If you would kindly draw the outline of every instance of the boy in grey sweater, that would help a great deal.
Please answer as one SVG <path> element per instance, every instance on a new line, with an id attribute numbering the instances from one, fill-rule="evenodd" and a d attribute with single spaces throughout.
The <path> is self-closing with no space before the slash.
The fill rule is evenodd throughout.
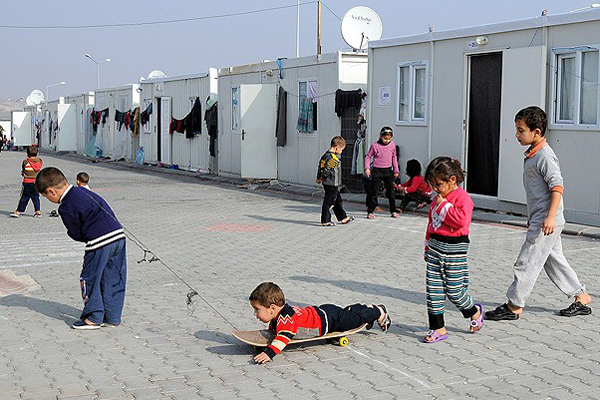
<path id="1" fill-rule="evenodd" d="M 348 216 L 343 208 L 343 201 L 340 194 L 339 189 L 342 184 L 341 155 L 346 146 L 346 141 L 340 136 L 336 136 L 331 140 L 330 149 L 320 158 L 316 181 L 317 184 L 322 183 L 325 193 L 322 207 L 321 222 L 322 226 L 335 226 L 335 223 L 331 221 L 331 209 L 332 209 L 338 221 L 344 225 L 354 220 L 354 217 Z"/>
<path id="2" fill-rule="evenodd" d="M 485 318 L 491 320 L 514 320 L 518 319 L 540 273 L 543 268 L 552 282 L 567 296 L 576 299 L 569 307 L 558 312 L 563 316 L 589 315 L 592 311 L 589 305 L 591 298 L 563 254 L 560 235 L 565 223 L 562 198 L 563 190 L 563 182 L 558 159 L 544 137 L 547 124 L 546 113 L 538 107 L 532 106 L 519 111 L 515 116 L 516 138 L 522 146 L 530 146 L 525 153 L 523 180 L 527 199 L 528 227 L 526 238 L 514 267 L 514 278 L 506 293 L 508 302 L 485 314 Z"/>

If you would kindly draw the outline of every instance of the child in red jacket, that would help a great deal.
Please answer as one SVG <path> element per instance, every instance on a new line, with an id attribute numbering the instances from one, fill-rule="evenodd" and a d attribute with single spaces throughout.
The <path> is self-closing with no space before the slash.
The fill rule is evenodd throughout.
<path id="1" fill-rule="evenodd" d="M 406 172 L 410 179 L 406 182 L 395 186 L 397 191 L 401 193 L 402 199 L 399 212 L 404 212 L 409 203 L 413 201 L 417 203 L 417 209 L 420 209 L 426 206 L 431 200 L 432 190 L 430 186 L 421 174 L 422 167 L 419 161 L 415 159 L 407 161 Z"/>
<path id="2" fill-rule="evenodd" d="M 284 294 L 280 287 L 272 282 L 263 282 L 254 289 L 249 298 L 255 316 L 262 322 L 269 323 L 269 329 L 273 330 L 276 335 L 265 351 L 254 357 L 255 362 L 261 364 L 271 361 L 275 355 L 279 354 L 293 338 L 308 338 L 321 336 L 333 332 L 341 332 L 357 328 L 366 323 L 366 329 L 371 329 L 375 321 L 385 333 L 393 323 L 384 304 L 377 305 L 357 303 L 343 308 L 332 304 L 326 304 L 318 306 L 297 307 L 286 304 Z"/>
<path id="3" fill-rule="evenodd" d="M 465 190 L 458 186 L 464 179 L 464 174 L 459 161 L 448 157 L 438 157 L 428 164 L 425 176 L 437 194 L 429 209 L 429 220 L 426 236 L 425 259 L 427 266 L 426 278 L 427 302 L 430 332 L 424 339 L 424 343 L 434 343 L 449 338 L 444 322 L 444 305 L 446 295 L 461 312 L 465 318 L 470 318 L 470 332 L 475 333 L 482 329 L 484 324 L 482 305 L 474 302 L 468 292 L 469 274 L 467 262 L 467 253 L 469 245 L 469 230 L 474 204 Z"/>
<path id="4" fill-rule="evenodd" d="M 43 165 L 42 159 L 38 157 L 38 151 L 37 146 L 33 145 L 27 148 L 27 158 L 22 162 L 21 173 L 23 180 L 21 194 L 17 209 L 9 215 L 14 218 L 19 218 L 22 213 L 25 211 L 30 199 L 32 201 L 34 208 L 34 217 L 41 217 L 42 215 L 40 207 L 40 199 L 35 187 L 36 178 Z"/>

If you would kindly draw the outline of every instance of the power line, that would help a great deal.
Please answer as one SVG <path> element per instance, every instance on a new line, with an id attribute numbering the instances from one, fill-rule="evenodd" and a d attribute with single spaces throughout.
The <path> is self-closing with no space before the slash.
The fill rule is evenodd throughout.
<path id="1" fill-rule="evenodd" d="M 43 26 L 10 25 L 0 25 L 0 28 L 9 29 L 78 29 L 101 28 L 124 27 L 132 27 L 167 24 L 205 20 L 232 17 L 255 14 L 265 12 L 297 7 L 297 3 L 293 5 L 290 5 L 260 9 L 242 12 L 223 14 L 208 16 L 169 20 L 160 21 L 140 22 L 113 24 L 81 25 L 65 25 Z M 300 3 L 300 5 L 307 5 L 317 3 L 317 0 L 309 1 L 308 2 Z"/>

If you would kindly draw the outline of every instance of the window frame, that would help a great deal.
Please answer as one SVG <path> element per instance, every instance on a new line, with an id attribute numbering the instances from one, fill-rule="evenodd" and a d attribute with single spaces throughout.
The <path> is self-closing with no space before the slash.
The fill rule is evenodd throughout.
<path id="1" fill-rule="evenodd" d="M 396 65 L 396 108 L 395 113 L 396 125 L 409 126 L 427 126 L 429 115 L 429 87 L 430 83 L 429 68 L 429 61 L 425 60 L 418 60 L 409 62 L 398 62 Z M 401 72 L 401 68 L 408 68 L 408 80 L 410 84 L 408 96 L 409 100 L 408 105 L 409 115 L 409 119 L 405 120 L 400 120 L 400 110 L 401 92 L 400 88 Z M 415 117 L 415 108 L 417 104 L 416 93 L 416 70 L 425 70 L 423 105 L 423 118 Z"/>
<path id="2" fill-rule="evenodd" d="M 318 120 L 319 116 L 319 102 L 318 98 L 319 94 L 319 80 L 315 77 L 309 77 L 307 78 L 298 78 L 297 83 L 298 95 L 297 114 L 299 117 L 300 109 L 300 85 L 305 82 L 306 86 L 306 91 L 307 89 L 306 97 L 308 97 L 308 92 L 309 82 L 316 82 L 317 86 L 317 108 L 316 129 L 311 132 L 301 132 L 296 129 L 297 135 L 306 135 L 304 136 L 314 135 L 318 134 L 318 130 L 320 125 Z M 313 121 L 313 126 L 315 123 Z M 315 121 L 315 119 L 312 120 Z M 314 119 L 314 114 L 313 117 Z"/>
<path id="3" fill-rule="evenodd" d="M 597 84 L 600 84 L 600 45 L 580 46 L 557 48 L 552 49 L 552 58 L 550 67 L 552 74 L 552 86 L 549 128 L 559 130 L 594 131 L 600 130 L 600 86 L 598 87 L 596 99 L 596 124 L 587 124 L 581 123 L 581 103 L 582 81 L 583 53 L 590 52 L 596 52 L 598 59 Z M 561 61 L 568 58 L 574 58 L 575 65 L 574 68 L 574 91 L 573 120 L 559 120 L 562 97 L 562 80 L 563 72 L 561 66 Z"/>

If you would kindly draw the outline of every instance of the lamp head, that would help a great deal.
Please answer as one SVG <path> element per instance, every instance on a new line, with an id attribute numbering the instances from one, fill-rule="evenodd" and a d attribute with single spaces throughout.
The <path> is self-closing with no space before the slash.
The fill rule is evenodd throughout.
<path id="1" fill-rule="evenodd" d="M 109 58 L 106 58 L 105 60 L 106 62 L 110 62 L 113 61 Z"/>

